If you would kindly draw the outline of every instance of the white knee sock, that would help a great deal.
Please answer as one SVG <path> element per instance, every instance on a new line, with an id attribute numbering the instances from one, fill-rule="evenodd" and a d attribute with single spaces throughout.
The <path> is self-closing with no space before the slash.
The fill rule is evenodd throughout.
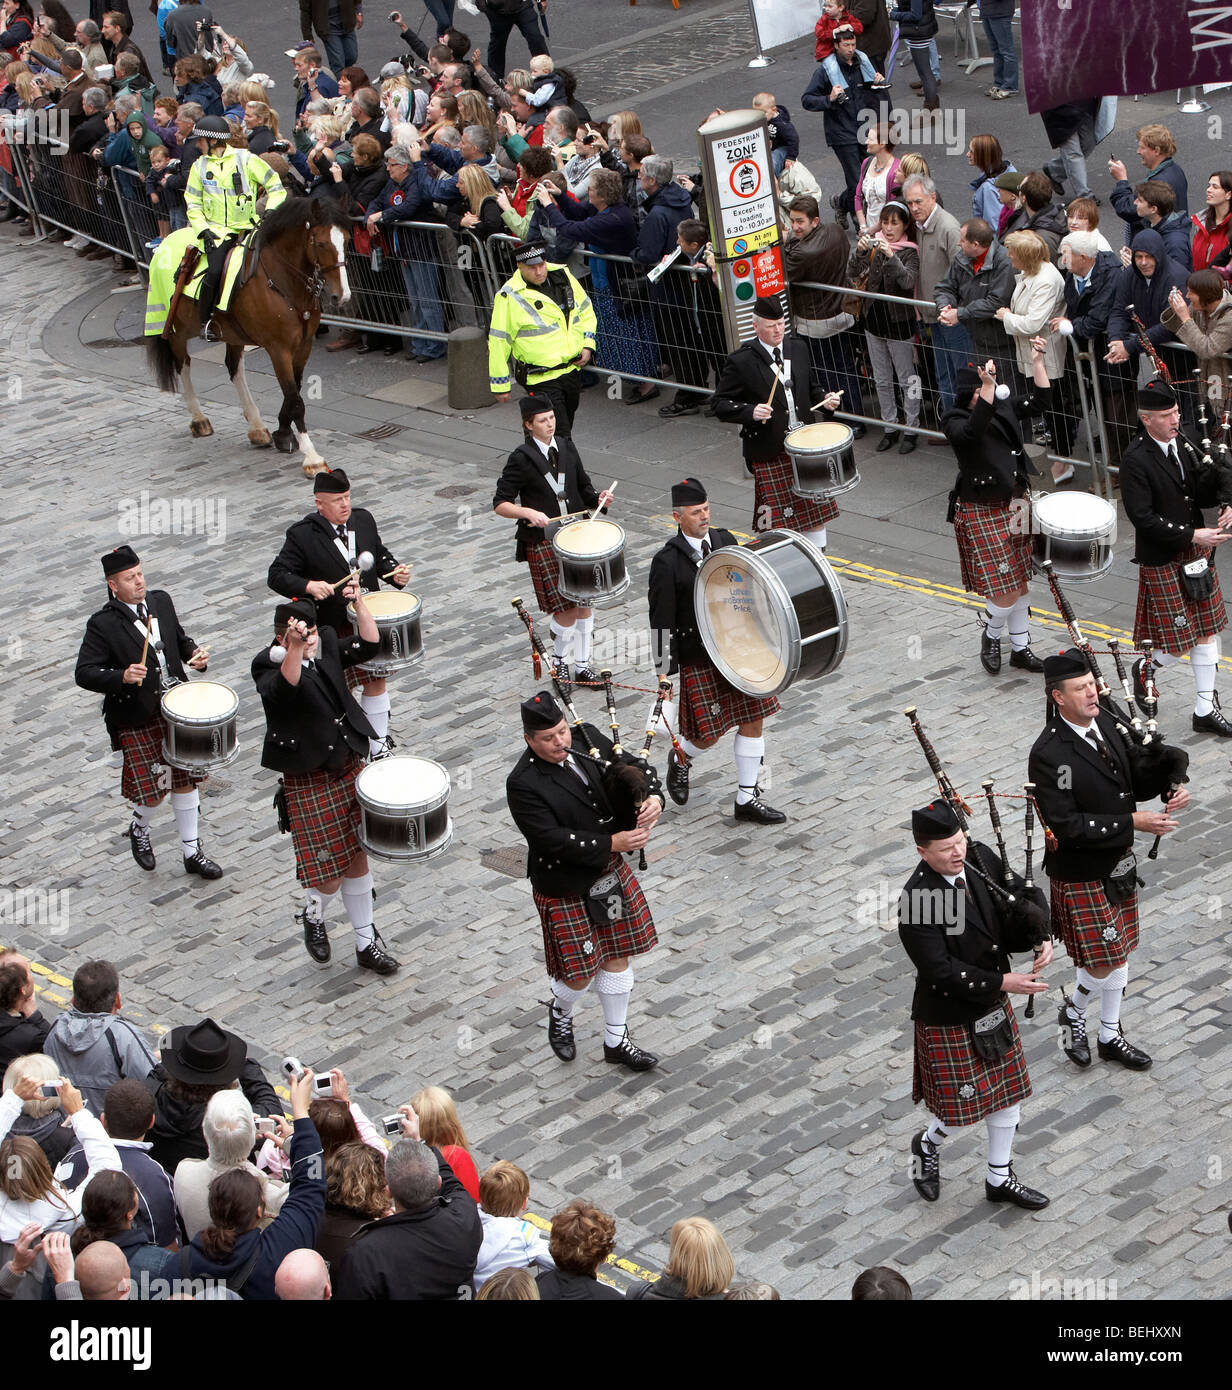
<path id="1" fill-rule="evenodd" d="M 550 623 L 550 628 L 553 638 L 553 652 L 558 661 L 563 660 L 569 660 L 574 640 L 574 626 L 567 626 L 559 625 L 553 617 Z"/>
<path id="2" fill-rule="evenodd" d="M 698 747 L 682 735 L 678 734 L 677 740 L 686 755 L 691 760 L 695 759 L 701 755 L 704 750 Z"/>
<path id="3" fill-rule="evenodd" d="M 340 890 L 343 905 L 354 930 L 357 950 L 362 951 L 374 943 L 373 903 L 373 880 L 370 872 L 355 878 L 344 878 Z"/>
<path id="4" fill-rule="evenodd" d="M 625 1037 L 629 1000 L 633 988 L 634 976 L 632 967 L 628 966 L 623 972 L 613 973 L 600 968 L 596 978 L 596 991 L 599 995 L 605 1022 L 604 1042 L 607 1046 L 618 1047 Z"/>
<path id="5" fill-rule="evenodd" d="M 1189 654 L 1195 689 L 1195 715 L 1201 716 L 1211 713 L 1214 708 L 1213 697 L 1215 691 L 1216 673 L 1219 656 L 1219 644 L 1217 638 L 1194 645 Z"/>
<path id="6" fill-rule="evenodd" d="M 999 606 L 985 599 L 986 634 L 989 639 L 996 640 L 1001 637 L 1007 621 L 1013 611 L 1013 604 L 1007 607 Z"/>
<path id="7" fill-rule="evenodd" d="M 1078 1014 L 1085 1014 L 1093 996 L 1102 989 L 1102 981 L 1091 975 L 1085 967 L 1077 967 L 1074 993 L 1070 1009 Z"/>
<path id="8" fill-rule="evenodd" d="M 738 786 L 736 804 L 746 804 L 753 800 L 765 747 L 764 737 L 752 738 L 736 734 L 733 748 L 738 778 Z"/>
<path id="9" fill-rule="evenodd" d="M 575 665 L 583 667 L 588 665 L 591 652 L 594 619 L 593 615 L 588 618 L 575 620 L 574 630 L 577 635 L 574 642 L 575 656 Z"/>
<path id="10" fill-rule="evenodd" d="M 304 903 L 305 911 L 324 920 L 328 906 L 335 898 L 337 891 L 326 894 L 316 888 L 306 888 L 304 892 Z"/>
<path id="11" fill-rule="evenodd" d="M 1008 613 L 1008 627 L 1012 651 L 1020 651 L 1028 648 L 1030 639 L 1028 623 L 1029 607 L 1029 596 L 1025 595 L 1015 601 Z"/>
<path id="12" fill-rule="evenodd" d="M 1020 1105 L 1016 1103 L 1012 1106 L 985 1116 L 988 1142 L 987 1170 L 986 1179 L 993 1186 L 1001 1186 L 1008 1180 L 1013 1143 L 1020 1116 Z"/>
<path id="13" fill-rule="evenodd" d="M 1152 655 L 1152 662 L 1157 666 L 1162 667 L 1166 667 L 1176 663 L 1180 658 L 1166 652 L 1155 650 Z"/>
<path id="14" fill-rule="evenodd" d="M 803 533 L 806 539 L 816 546 L 820 550 L 825 551 L 827 542 L 827 532 L 824 526 L 822 528 Z"/>
<path id="15" fill-rule="evenodd" d="M 156 808 L 156 805 L 144 805 L 129 803 L 132 818 L 139 827 L 148 831 L 153 813 Z"/>
<path id="16" fill-rule="evenodd" d="M 391 701 L 389 692 L 378 695 L 362 695 L 359 702 L 362 710 L 375 731 L 376 739 L 369 742 L 379 742 L 384 739 L 388 732 L 389 714 L 391 707 Z"/>
<path id="17" fill-rule="evenodd" d="M 198 850 L 199 793 L 195 788 L 190 791 L 182 792 L 172 792 L 170 796 L 171 804 L 181 841 L 185 858 L 191 858 Z"/>
<path id="18" fill-rule="evenodd" d="M 574 988 L 564 981 L 554 979 L 550 982 L 556 1011 L 563 1018 L 571 1017 L 576 1004 L 590 987 L 590 981 L 583 988 Z"/>
<path id="19" fill-rule="evenodd" d="M 933 1149 L 939 1148 L 941 1143 L 951 1134 L 951 1128 L 944 1125 L 937 1119 L 929 1114 L 930 1122 L 923 1137 L 923 1142 Z"/>
<path id="20" fill-rule="evenodd" d="M 1127 962 L 1099 982 L 1101 991 L 1101 1021 L 1098 1040 L 1109 1043 L 1118 1035 L 1121 1008 L 1129 974 Z"/>

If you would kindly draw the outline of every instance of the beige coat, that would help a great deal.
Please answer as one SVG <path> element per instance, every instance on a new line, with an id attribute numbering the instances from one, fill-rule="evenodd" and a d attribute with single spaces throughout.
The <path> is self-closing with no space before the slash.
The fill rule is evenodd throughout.
<path id="1" fill-rule="evenodd" d="M 931 216 L 926 229 L 917 224 L 919 255 L 919 267 L 915 298 L 932 301 L 937 283 L 944 278 L 959 250 L 960 224 L 954 216 L 938 205 Z M 920 316 L 927 324 L 938 321 L 939 311 L 935 307 L 920 310 Z"/>
<path id="2" fill-rule="evenodd" d="M 1047 339 L 1044 360 L 1049 381 L 1056 380 L 1063 374 L 1065 359 L 1066 339 L 1049 331 L 1048 324 L 1053 317 L 1064 315 L 1065 309 L 1063 276 L 1051 263 L 1045 262 L 1036 275 L 1028 277 L 1021 273 L 1017 273 L 1008 313 L 1002 321 L 1003 329 L 1013 338 L 1018 368 L 1024 376 L 1031 377 L 1033 373 L 1030 339 L 1041 334 Z"/>
<path id="3" fill-rule="evenodd" d="M 1196 355 L 1204 383 L 1208 401 L 1217 416 L 1224 408 L 1228 377 L 1232 372 L 1232 364 L 1227 355 L 1232 352 L 1232 295 L 1225 291 L 1222 300 L 1210 314 L 1192 310 L 1189 319 L 1182 324 L 1170 307 L 1165 307 L 1160 321 Z"/>

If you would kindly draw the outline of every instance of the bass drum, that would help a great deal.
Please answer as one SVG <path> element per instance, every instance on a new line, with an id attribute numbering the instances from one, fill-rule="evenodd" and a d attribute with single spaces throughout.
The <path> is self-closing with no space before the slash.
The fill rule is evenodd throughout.
<path id="1" fill-rule="evenodd" d="M 702 643 L 719 673 L 734 687 L 749 696 L 766 697 L 779 694 L 797 680 L 817 679 L 833 673 L 841 663 L 846 650 L 848 621 L 845 600 L 837 578 L 824 555 L 806 537 L 791 531 L 768 531 L 740 548 L 726 547 L 713 551 L 697 570 L 694 587 L 696 619 Z"/>

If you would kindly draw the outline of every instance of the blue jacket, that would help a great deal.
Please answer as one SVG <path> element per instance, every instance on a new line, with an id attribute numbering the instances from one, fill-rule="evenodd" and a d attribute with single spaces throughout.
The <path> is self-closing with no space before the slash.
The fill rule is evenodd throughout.
<path id="1" fill-rule="evenodd" d="M 224 111 L 220 92 L 215 84 L 208 81 L 200 83 L 192 83 L 176 88 L 176 96 L 179 103 L 196 102 L 202 106 L 204 114 L 222 116 Z"/>
<path id="2" fill-rule="evenodd" d="M 801 97 L 801 104 L 805 110 L 824 112 L 824 135 L 826 143 L 833 148 L 844 145 L 861 146 L 861 111 L 879 109 L 878 93 L 873 92 L 866 84 L 858 53 L 850 64 L 845 64 L 836 52 L 834 57 L 846 81 L 846 100 L 833 105 L 830 100 L 831 81 L 823 65 L 818 64 L 808 87 Z"/>
<path id="3" fill-rule="evenodd" d="M 1066 272 L 1064 283 L 1066 315 L 1072 321 L 1075 339 L 1081 341 L 1105 336 L 1124 268 L 1117 253 L 1100 251 L 1096 256 L 1085 292 L 1079 296 L 1073 272 Z"/>
<path id="4" fill-rule="evenodd" d="M 994 174 L 981 174 L 969 184 L 973 193 L 973 216 L 981 218 L 989 223 L 995 234 L 997 230 L 1002 205 L 995 184 L 995 179 L 1004 173 L 1017 171 L 1012 163 L 1006 162 L 1003 168 Z"/>
<path id="5" fill-rule="evenodd" d="M 1166 183 L 1173 191 L 1176 205 L 1174 211 L 1188 217 L 1186 174 L 1171 158 L 1166 158 L 1153 170 L 1145 172 L 1145 178 Z M 1137 215 L 1134 203 L 1133 185 L 1127 180 L 1119 180 L 1115 185 L 1110 197 L 1113 207 L 1126 223 L 1129 238 L 1146 226 Z"/>
<path id="6" fill-rule="evenodd" d="M 799 135 L 787 109 L 778 105 L 777 113 L 769 123 L 771 149 L 784 149 L 787 159 L 796 160 L 799 156 Z"/>
<path id="7" fill-rule="evenodd" d="M 406 221 L 437 221 L 430 197 L 421 189 L 413 172 L 409 172 L 401 184 L 390 178 L 381 192 L 369 206 L 368 213 L 380 212 L 383 226 Z"/>
<path id="8" fill-rule="evenodd" d="M 652 267 L 677 246 L 677 227 L 679 222 L 694 216 L 693 204 L 689 194 L 679 184 L 672 182 L 657 190 L 645 202 L 646 213 L 636 247 L 631 251 L 632 259 L 647 269 Z"/>
<path id="9" fill-rule="evenodd" d="M 545 220 L 557 231 L 556 249 L 564 255 L 579 243 L 585 243 L 590 250 L 604 254 L 629 255 L 637 243 L 638 235 L 633 212 L 626 204 L 618 204 L 599 211 L 587 202 L 579 202 L 570 198 L 562 198 L 542 209 Z"/>
<path id="10" fill-rule="evenodd" d="M 336 82 L 325 70 L 318 70 L 315 77 L 317 91 L 315 95 L 311 92 L 306 83 L 300 86 L 296 101 L 295 113 L 297 122 L 309 103 L 318 96 L 322 98 L 331 98 L 339 96 L 339 90 Z"/>
<path id="11" fill-rule="evenodd" d="M 1186 277 L 1184 270 L 1168 259 L 1163 239 L 1155 229 L 1148 229 L 1137 234 L 1132 243 L 1132 251 L 1151 254 L 1156 260 L 1155 273 L 1149 282 L 1133 262 L 1122 270 L 1108 329 L 1108 340 L 1123 340 L 1131 357 L 1136 359 L 1142 350 L 1133 324 L 1129 317 L 1128 306 L 1132 304 L 1136 314 L 1146 327 L 1148 339 L 1158 348 L 1173 339 L 1173 334 L 1160 320 L 1173 286 L 1184 292 Z"/>

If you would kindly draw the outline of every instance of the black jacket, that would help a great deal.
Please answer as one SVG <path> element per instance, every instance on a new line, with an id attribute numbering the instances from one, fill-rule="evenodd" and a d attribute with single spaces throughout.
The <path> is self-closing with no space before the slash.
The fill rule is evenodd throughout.
<path id="1" fill-rule="evenodd" d="M 294 686 L 282 677 L 281 664 L 272 660 L 268 649 L 263 649 L 252 660 L 251 673 L 263 703 L 267 726 L 260 765 L 277 771 L 308 772 L 320 770 L 344 761 L 340 742 L 360 757 L 368 754 L 368 740 L 377 735 L 347 685 L 344 670 L 374 657 L 380 645 L 355 636 L 341 642 L 332 629 L 318 625 L 319 646 L 313 669 L 301 668 L 300 681 Z"/>
<path id="2" fill-rule="evenodd" d="M 1094 338 L 1100 348 L 1099 355 L 1101 360 L 1106 351 L 1107 329 L 1114 304 L 1122 269 L 1119 257 L 1115 252 L 1097 252 L 1085 290 L 1079 295 L 1073 273 L 1066 272 L 1064 278 L 1065 311 L 1073 326 L 1073 335 L 1078 346 L 1085 349 Z"/>
<path id="3" fill-rule="evenodd" d="M 441 1181 L 440 1193 L 428 1206 L 414 1211 L 401 1211 L 362 1226 L 354 1235 L 332 1279 L 335 1298 L 357 1300 L 454 1300 L 471 1297 L 471 1283 L 482 1239 L 482 1228 L 477 1206 L 438 1150 L 434 1149 Z"/>
<path id="4" fill-rule="evenodd" d="M 313 511 L 288 528 L 282 548 L 269 567 L 267 582 L 271 589 L 288 598 L 306 596 L 308 583 L 313 580 L 335 581 L 343 577 L 352 567 L 344 557 L 332 527 L 320 513 Z M 355 507 L 345 525 L 353 533 L 351 553 L 357 556 L 367 550 L 374 556 L 374 566 L 360 576 L 361 587 L 368 592 L 380 590 L 380 575 L 388 573 L 399 564 L 382 541 L 371 513 Z M 347 611 L 348 601 L 336 593 L 330 599 L 316 601 L 319 626 L 333 628 L 336 632 L 350 627 Z"/>
<path id="5" fill-rule="evenodd" d="M 1121 498 L 1127 515 L 1135 530 L 1135 561 L 1144 567 L 1168 564 L 1192 545 L 1194 529 L 1204 526 L 1202 507 L 1232 504 L 1232 469 L 1216 464 L 1204 468 L 1199 450 L 1181 436 L 1176 441 L 1178 455 L 1185 472 L 1185 481 L 1145 431 L 1141 431 L 1121 458 L 1120 471 Z"/>
<path id="6" fill-rule="evenodd" d="M 12 1014 L 6 1011 L 0 1012 L 0 1074 L 15 1058 L 42 1052 L 43 1044 L 52 1026 L 37 1009 L 28 1017 Z"/>
<path id="7" fill-rule="evenodd" d="M 383 117 L 379 114 L 364 122 L 355 121 L 348 130 L 345 138 L 352 144 L 357 135 L 366 134 L 373 136 L 380 144 L 382 153 L 388 150 L 392 140 L 391 132 L 381 129 L 384 122 Z"/>
<path id="8" fill-rule="evenodd" d="M 1033 232 L 1041 238 L 1048 247 L 1050 258 L 1054 265 L 1058 264 L 1060 242 L 1069 230 L 1064 210 L 1055 204 L 1050 204 L 1036 213 L 1029 213 L 1022 225 L 1021 230 Z"/>
<path id="9" fill-rule="evenodd" d="M 676 675 L 683 664 L 709 664 L 710 660 L 698 632 L 694 601 L 694 583 L 699 562 L 692 547 L 679 530 L 653 557 L 649 577 L 649 611 L 653 654 L 656 667 L 661 674 Z M 710 528 L 708 538 L 712 550 L 737 545 L 737 539 L 731 532 L 720 528 Z"/>
<path id="10" fill-rule="evenodd" d="M 918 973 L 910 1018 L 931 1027 L 968 1024 L 989 1011 L 1001 996 L 1001 977 L 1012 970 L 1009 954 L 1034 950 L 1027 928 L 1012 926 L 982 880 L 969 868 L 973 861 L 993 882 L 1000 882 L 1001 859 L 990 847 L 971 841 L 963 877 L 968 889 L 961 904 L 959 890 L 921 860 L 904 886 L 899 899 L 899 936 Z"/>
<path id="11" fill-rule="evenodd" d="M 858 54 L 849 65 L 836 52 L 834 56 L 846 83 L 846 100 L 833 104 L 830 99 L 833 84 L 824 67 L 819 63 L 801 99 L 804 110 L 823 112 L 824 141 L 832 148 L 845 145 L 860 146 L 861 112 L 878 110 L 881 93 L 875 92 L 865 83 Z"/>
<path id="12" fill-rule="evenodd" d="M 513 819 L 528 842 L 528 875 L 535 890 L 551 898 L 569 897 L 586 891 L 604 871 L 612 854 L 613 810 L 603 784 L 600 767 L 586 754 L 592 743 L 603 758 L 613 758 L 611 741 L 589 725 L 584 726 L 589 744 L 574 729 L 572 737 L 573 758 L 586 777 L 585 783 L 564 764 L 552 764 L 536 757 L 527 745 L 506 783 L 507 800 Z M 653 767 L 647 768 L 653 794 L 666 804 Z"/>
<path id="13" fill-rule="evenodd" d="M 736 349 L 723 364 L 715 390 L 715 413 L 723 422 L 740 422 L 743 454 L 746 464 L 770 460 L 783 452 L 789 418 L 785 393 L 775 382 L 771 362 L 759 340 L 749 340 Z M 800 423 L 826 418 L 820 411 L 814 416 L 811 406 L 814 394 L 812 357 L 806 341 L 787 335 L 780 346 L 783 360 L 791 366 L 791 389 Z M 763 423 L 753 419 L 754 405 L 766 402 L 772 384 L 775 384 L 771 418 Z"/>
<path id="14" fill-rule="evenodd" d="M 145 1083 L 155 1089 L 155 1119 L 147 1138 L 153 1144 L 149 1155 L 171 1175 L 183 1158 L 204 1159 L 208 1157 L 208 1150 L 202 1131 L 206 1103 L 186 1104 L 166 1088 L 167 1075 L 160 1064 Z M 257 1063 L 250 1057 L 245 1060 L 239 1076 L 240 1088 L 252 1106 L 255 1116 L 283 1115 L 283 1105 L 273 1087 Z"/>
<path id="15" fill-rule="evenodd" d="M 622 1300 L 624 1296 L 615 1287 L 600 1283 L 597 1278 L 575 1274 L 552 1268 L 542 1270 L 537 1277 L 539 1296 L 542 1301 L 599 1301 Z"/>
<path id="16" fill-rule="evenodd" d="M 109 729 L 140 726 L 159 712 L 162 692 L 157 654 L 151 649 L 146 654 L 147 675 L 140 686 L 123 683 L 123 673 L 128 665 L 140 662 L 145 633 L 129 606 L 111 597 L 105 606 L 89 618 L 77 660 L 75 679 L 78 686 L 104 695 L 103 720 Z M 183 662 L 191 656 L 197 645 L 181 628 L 171 597 L 165 591 L 150 590 L 144 600 L 152 619 L 157 620 L 168 673 L 182 681 L 188 679 Z"/>
<path id="17" fill-rule="evenodd" d="M 1004 361 L 1009 339 L 995 316 L 997 308 L 1008 307 L 1015 287 L 1015 273 L 1003 246 L 995 239 L 985 254 L 979 272 L 975 272 L 971 257 L 960 251 L 953 260 L 947 273 L 934 287 L 934 300 L 938 308 L 952 306 L 957 309 L 958 321 L 967 331 L 978 354 Z"/>
<path id="18" fill-rule="evenodd" d="M 1133 842 L 1132 815 L 1136 808 L 1132 766 L 1115 718 L 1101 708 L 1095 719 L 1118 766 L 1113 770 L 1086 739 L 1082 739 L 1056 714 L 1034 743 L 1029 756 L 1029 780 L 1036 784 L 1036 797 L 1044 821 L 1059 841 L 1058 849 L 1045 851 L 1044 867 L 1050 878 L 1059 881 L 1092 881 L 1106 877 Z"/>
<path id="19" fill-rule="evenodd" d="M 1024 442 L 1019 420 L 1046 412 L 1051 396 L 1051 388 L 1040 388 L 1032 383 L 1032 393 L 991 404 L 978 395 L 973 409 L 958 401 L 942 418 L 942 428 L 957 458 L 959 471 L 951 497 L 951 508 L 956 498 L 969 502 L 1006 505 L 1012 498 L 1024 495 L 1028 475 L 1036 472 L 1024 450 Z"/>
<path id="20" fill-rule="evenodd" d="M 509 456 L 497 484 L 493 500 L 493 508 L 503 502 L 509 502 L 541 511 L 551 518 L 561 515 L 560 503 L 547 481 L 549 469 L 547 460 L 533 438 L 527 437 Z M 564 469 L 566 513 L 597 507 L 599 494 L 591 482 L 572 439 L 557 435 L 553 442 L 559 451 L 559 460 Z M 544 538 L 544 530 L 519 519 L 516 524 L 516 560 L 524 560 L 527 546 Z"/>

